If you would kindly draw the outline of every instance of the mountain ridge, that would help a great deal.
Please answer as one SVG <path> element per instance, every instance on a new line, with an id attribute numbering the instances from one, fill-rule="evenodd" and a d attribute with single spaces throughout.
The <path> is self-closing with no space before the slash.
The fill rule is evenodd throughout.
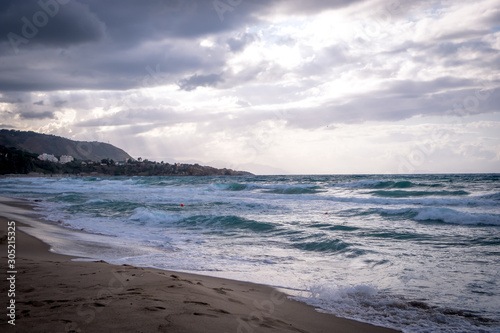
<path id="1" fill-rule="evenodd" d="M 23 131 L 0 129 L 0 175 L 10 174 L 79 175 L 128 176 L 245 176 L 254 174 L 244 171 L 239 171 L 225 168 L 221 169 L 197 164 L 176 163 L 172 164 L 162 162 L 160 163 L 141 159 L 135 160 L 125 151 L 110 144 L 99 142 L 76 141 L 57 136 Z M 69 154 L 76 160 L 68 162 L 62 162 L 41 160 L 38 156 L 44 153 L 50 154 L 58 157 Z"/>
<path id="2" fill-rule="evenodd" d="M 101 142 L 77 141 L 53 135 L 38 133 L 31 131 L 23 131 L 2 129 L 0 132 L 0 145 L 34 153 L 39 154 L 48 153 L 56 156 L 67 155 L 73 156 L 76 159 L 81 160 L 100 161 L 108 158 L 117 161 L 124 161 L 132 158 L 129 154 L 122 149 L 110 144 Z"/>

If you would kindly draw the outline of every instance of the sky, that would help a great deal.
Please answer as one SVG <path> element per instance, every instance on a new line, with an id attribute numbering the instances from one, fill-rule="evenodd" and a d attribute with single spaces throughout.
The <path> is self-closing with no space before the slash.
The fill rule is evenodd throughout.
<path id="1" fill-rule="evenodd" d="M 75 140 L 108 142 L 125 150 L 134 157 L 157 161 L 195 163 L 248 171 L 258 174 L 331 174 L 500 172 L 500 0 L 467 1 L 317 0 L 173 0 L 169 1 L 97 0 L 47 0 L 33 1 L 5 0 L 0 3 L 0 128 L 33 131 L 61 136 Z"/>

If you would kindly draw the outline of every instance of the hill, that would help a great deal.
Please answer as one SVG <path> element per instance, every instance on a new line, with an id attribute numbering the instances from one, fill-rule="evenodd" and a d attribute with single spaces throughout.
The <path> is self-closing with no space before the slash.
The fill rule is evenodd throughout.
<path id="1" fill-rule="evenodd" d="M 7 147 L 13 147 L 20 150 L 38 154 L 48 153 L 56 156 L 67 155 L 73 156 L 75 159 L 82 160 L 100 161 L 103 159 L 111 159 L 115 161 L 124 161 L 133 158 L 123 150 L 112 145 L 100 142 L 75 141 L 57 136 L 37 133 L 30 131 L 30 132 L 2 129 L 0 132 L 0 145 Z"/>
<path id="2" fill-rule="evenodd" d="M 0 175 L 13 174 L 38 175 L 42 176 L 51 175 L 68 175 L 91 176 L 246 176 L 251 174 L 247 172 L 228 169 L 217 169 L 212 167 L 195 164 L 182 164 L 178 163 L 174 164 L 153 162 L 148 160 L 142 161 L 133 161 L 118 163 L 109 159 L 104 159 L 99 162 L 90 162 L 74 161 L 63 164 L 56 162 L 38 160 L 38 155 L 11 147 L 7 147 L 0 145 Z"/>
<path id="3" fill-rule="evenodd" d="M 75 141 L 52 135 L 2 129 L 0 133 L 0 175 L 11 174 L 71 175 L 138 176 L 233 176 L 252 175 L 251 173 L 223 168 L 219 169 L 208 166 L 202 166 L 198 164 L 183 164 L 177 163 L 173 164 L 143 160 L 136 161 L 124 151 L 110 144 L 98 142 L 91 142 Z M 38 156 L 44 153 L 52 154 L 57 157 L 64 155 L 71 155 L 76 159 L 68 163 L 63 163 L 39 160 Z"/>

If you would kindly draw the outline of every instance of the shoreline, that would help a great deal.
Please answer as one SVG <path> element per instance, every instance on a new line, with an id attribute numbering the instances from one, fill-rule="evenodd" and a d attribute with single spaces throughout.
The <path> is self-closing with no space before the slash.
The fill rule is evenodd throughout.
<path id="1" fill-rule="evenodd" d="M 0 198 L 0 203 L 12 209 L 0 213 L 0 234 L 6 234 L 8 221 L 15 221 L 15 272 L 15 296 L 9 299 L 15 302 L 15 326 L 8 323 L 9 317 L 4 314 L 0 326 L 6 332 L 50 331 L 57 332 L 94 332 L 124 330 L 135 332 L 353 332 L 388 333 L 398 331 L 318 312 L 313 307 L 301 302 L 289 299 L 285 294 L 272 287 L 252 283 L 172 271 L 135 267 L 128 265 L 117 266 L 101 261 L 72 261 L 75 257 L 50 252 L 50 246 L 26 232 L 31 228 L 23 219 L 32 219 L 34 213 L 28 203 L 16 199 Z M 2 262 L 7 263 L 7 241 L 5 238 L 0 245 Z M 9 291 L 9 281 L 3 278 L 2 293 L 7 295 Z"/>

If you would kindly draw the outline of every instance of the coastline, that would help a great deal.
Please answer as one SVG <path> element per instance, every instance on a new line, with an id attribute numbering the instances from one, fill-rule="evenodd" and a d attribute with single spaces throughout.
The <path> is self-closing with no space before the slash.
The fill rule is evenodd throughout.
<path id="1" fill-rule="evenodd" d="M 9 317 L 4 314 L 0 326 L 3 332 L 34 332 L 38 331 L 67 332 L 92 332 L 124 330 L 132 332 L 352 332 L 387 333 L 397 331 L 318 312 L 307 304 L 290 299 L 284 294 L 269 286 L 185 273 L 124 265 L 118 266 L 104 262 L 72 261 L 75 257 L 50 252 L 50 246 L 24 231 L 31 229 L 23 220 L 33 218 L 33 212 L 27 202 L 0 197 L 0 203 L 11 208 L 0 213 L 0 234 L 6 234 L 8 221 L 15 221 L 15 275 L 15 282 L 9 286 L 9 280 L 3 279 L 2 294 L 7 295 L 14 284 L 15 295 L 9 299 L 15 301 L 15 326 L 8 323 Z M 7 263 L 7 239 L 0 244 L 2 262 Z"/>

